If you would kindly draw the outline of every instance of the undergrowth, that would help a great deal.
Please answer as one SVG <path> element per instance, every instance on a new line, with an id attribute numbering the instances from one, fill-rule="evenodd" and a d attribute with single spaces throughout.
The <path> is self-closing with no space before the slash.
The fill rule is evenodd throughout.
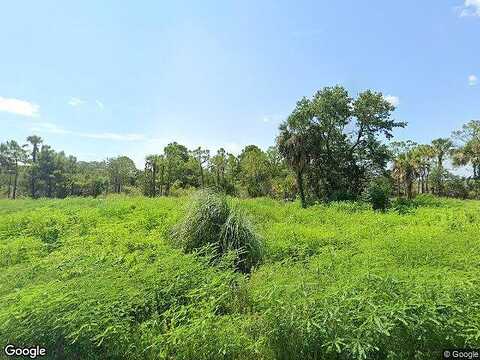
<path id="1" fill-rule="evenodd" d="M 210 199 L 207 206 L 220 211 L 206 214 L 203 209 L 196 223 L 188 223 L 192 230 L 209 223 L 210 234 L 198 231 L 196 237 L 189 238 L 184 251 L 170 244 L 171 230 L 189 216 L 189 200 L 185 198 L 164 198 L 156 199 L 115 197 L 104 199 L 85 199 L 0 201 L 0 345 L 44 345 L 49 358 L 119 359 L 438 359 L 443 348 L 480 347 L 480 202 L 422 198 L 407 206 L 409 210 L 400 214 L 394 210 L 378 213 L 360 204 L 342 202 L 302 209 L 295 203 L 283 203 L 268 199 Z M 262 261 L 247 276 L 227 265 L 233 252 L 226 252 L 221 263 L 212 266 L 212 254 L 195 250 L 205 242 L 235 249 L 245 246 L 254 227 L 264 242 Z"/>

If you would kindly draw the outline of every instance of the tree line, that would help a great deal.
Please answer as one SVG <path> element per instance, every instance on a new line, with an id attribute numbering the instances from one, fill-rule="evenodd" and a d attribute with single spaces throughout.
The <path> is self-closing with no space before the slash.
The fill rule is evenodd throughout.
<path id="1" fill-rule="evenodd" d="M 271 196 L 279 199 L 292 200 L 299 196 L 302 206 L 320 201 L 357 200 L 364 196 L 372 185 L 379 184 L 390 195 L 411 198 L 420 193 L 425 193 L 464 198 L 480 198 L 480 121 L 471 121 L 447 138 L 434 139 L 430 144 L 418 144 L 412 141 L 394 141 L 394 129 L 405 127 L 407 123 L 395 121 L 392 116 L 395 107 L 387 101 L 381 93 L 370 90 L 364 91 L 354 98 L 341 86 L 322 88 L 310 98 L 304 97 L 298 101 L 292 113 L 281 123 L 275 144 L 265 151 L 254 145 L 248 145 L 236 156 L 222 148 L 214 153 L 201 147 L 190 149 L 176 142 L 169 143 L 161 152 L 145 157 L 144 169 L 137 169 L 133 161 L 125 155 L 100 161 L 79 161 L 73 156 L 54 150 L 37 135 L 28 136 L 24 145 L 12 140 L 0 144 L 0 191 L 3 196 L 14 199 L 18 197 L 37 197 L 62 198 L 69 196 L 96 196 L 112 193 L 143 194 L 150 197 L 177 195 L 194 188 L 213 188 L 233 196 L 252 197 Z M 457 176 L 447 170 L 446 162 L 455 167 L 470 166 L 474 172 L 472 176 Z"/>

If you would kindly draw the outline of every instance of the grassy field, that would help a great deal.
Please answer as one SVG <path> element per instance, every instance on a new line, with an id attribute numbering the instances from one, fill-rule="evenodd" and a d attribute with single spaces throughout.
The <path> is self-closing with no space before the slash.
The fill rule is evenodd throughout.
<path id="1" fill-rule="evenodd" d="M 45 345 L 51 358 L 88 359 L 438 359 L 441 349 L 455 347 L 480 347 L 480 202 L 420 198 L 408 211 L 376 213 L 359 204 L 338 203 L 302 209 L 295 203 L 282 203 L 267 199 L 235 200 L 249 215 L 264 244 L 264 260 L 248 275 L 233 271 L 232 262 L 227 259 L 213 266 L 207 255 L 185 253 L 171 245 L 170 230 L 183 216 L 187 198 L 162 198 L 158 199 L 113 197 L 106 199 L 85 199 L 0 201 L 0 345 Z"/>

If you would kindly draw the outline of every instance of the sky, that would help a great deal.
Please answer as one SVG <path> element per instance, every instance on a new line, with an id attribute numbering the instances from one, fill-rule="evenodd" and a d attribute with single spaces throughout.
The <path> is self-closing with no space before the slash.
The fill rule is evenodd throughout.
<path id="1" fill-rule="evenodd" d="M 28 135 L 37 134 L 55 149 L 74 155 L 80 160 L 98 160 L 124 154 L 130 156 L 140 168 L 146 154 L 160 153 L 167 143 L 177 141 L 191 148 L 201 146 L 215 150 L 221 147 L 237 154 L 244 145 L 256 144 L 263 148 L 273 145 L 280 122 L 285 119 L 302 96 L 310 96 L 323 86 L 344 85 L 353 97 L 367 88 L 381 91 L 387 99 L 396 105 L 395 119 L 408 122 L 407 128 L 394 132 L 398 138 L 426 142 L 449 135 L 467 121 L 480 118 L 480 0 L 434 0 L 370 1 L 346 0 L 287 1 L 277 0 L 205 1 L 51 1 L 3 1 L 0 13 L 0 143 L 13 138 L 21 143 Z"/>

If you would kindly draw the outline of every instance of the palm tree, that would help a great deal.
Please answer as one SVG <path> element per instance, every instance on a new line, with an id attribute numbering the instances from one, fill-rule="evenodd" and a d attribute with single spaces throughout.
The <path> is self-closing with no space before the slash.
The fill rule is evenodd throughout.
<path id="1" fill-rule="evenodd" d="M 428 145 L 419 145 L 412 149 L 412 156 L 415 161 L 418 172 L 418 193 L 429 192 L 429 187 L 428 185 L 432 159 L 435 157 L 435 152 L 432 146 Z"/>
<path id="2" fill-rule="evenodd" d="M 304 135 L 300 133 L 293 133 L 287 128 L 286 124 L 282 124 L 280 128 L 280 134 L 277 139 L 278 148 L 288 164 L 293 168 L 296 176 L 296 182 L 301 201 L 301 205 L 304 209 L 306 206 L 306 202 L 303 181 L 303 177 L 308 161 L 308 157 L 306 149 L 306 139 Z"/>
<path id="3" fill-rule="evenodd" d="M 444 189 L 443 178 L 443 161 L 445 156 L 451 153 L 453 145 L 452 141 L 447 138 L 439 138 L 432 141 L 432 145 L 433 151 L 437 160 L 437 167 L 440 175 L 439 182 L 439 187 L 438 192 L 440 195 L 443 194 Z"/>
<path id="4" fill-rule="evenodd" d="M 145 175 L 147 172 L 151 173 L 150 178 L 148 190 L 148 195 L 153 197 L 157 196 L 157 185 L 158 181 L 157 180 L 158 174 L 160 171 L 160 195 L 162 195 L 163 179 L 163 155 L 150 155 L 146 157 L 145 166 Z"/>
<path id="5" fill-rule="evenodd" d="M 447 138 L 439 138 L 432 141 L 432 145 L 433 151 L 437 159 L 437 165 L 439 168 L 443 168 L 443 161 L 445 156 L 449 154 L 453 146 L 453 144 L 451 140 Z"/>
<path id="6" fill-rule="evenodd" d="M 413 184 L 418 175 L 419 171 L 419 164 L 413 155 L 412 151 L 411 151 L 398 155 L 393 164 L 393 176 L 398 179 L 398 182 L 404 185 L 406 194 L 408 199 L 411 199 L 413 196 Z"/>
<path id="7" fill-rule="evenodd" d="M 34 199 L 36 196 L 36 186 L 37 170 L 36 165 L 37 159 L 37 155 L 39 151 L 39 146 L 43 141 L 41 137 L 34 135 L 27 137 L 27 141 L 32 145 L 32 151 L 31 155 L 32 159 L 32 166 L 30 170 L 30 185 L 31 195 Z"/>

